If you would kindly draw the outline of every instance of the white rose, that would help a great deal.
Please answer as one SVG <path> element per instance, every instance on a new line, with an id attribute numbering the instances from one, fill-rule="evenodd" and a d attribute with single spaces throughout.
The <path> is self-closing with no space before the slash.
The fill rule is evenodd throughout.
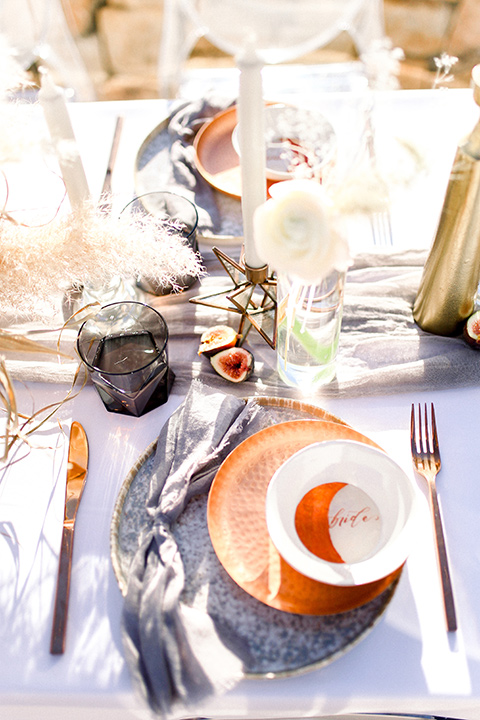
<path id="1" fill-rule="evenodd" d="M 256 210 L 254 217 L 254 233 L 257 250 L 262 259 L 274 270 L 296 276 L 307 283 L 315 283 L 334 269 L 344 273 L 350 264 L 350 257 L 346 240 L 335 230 L 333 213 L 324 190 L 315 180 L 293 180 L 274 184 L 270 190 L 271 197 Z"/>

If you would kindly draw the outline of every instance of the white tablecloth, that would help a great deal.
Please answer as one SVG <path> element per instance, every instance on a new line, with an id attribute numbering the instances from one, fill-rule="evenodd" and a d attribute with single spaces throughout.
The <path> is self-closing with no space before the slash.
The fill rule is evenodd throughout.
<path id="1" fill-rule="evenodd" d="M 57 415 L 67 433 L 72 418 L 84 424 L 90 443 L 90 470 L 77 521 L 66 653 L 54 658 L 48 651 L 63 512 L 66 442 L 55 420 L 32 438 L 32 447 L 21 446 L 16 457 L 24 459 L 0 469 L 0 606 L 2 650 L 0 654 L 0 718 L 9 719 L 129 720 L 147 716 L 142 705 L 134 698 L 121 647 L 120 626 L 122 599 L 111 568 L 109 541 L 111 514 L 120 486 L 136 459 L 156 436 L 165 420 L 183 398 L 173 393 L 167 404 L 138 419 L 106 413 L 93 388 L 87 386 L 75 400 L 65 405 Z M 245 680 L 231 691 L 194 710 L 198 717 L 237 718 L 332 716 L 357 712 L 421 713 L 477 720 L 480 713 L 480 557 L 478 549 L 478 513 L 480 490 L 476 467 L 480 397 L 479 387 L 356 399 L 316 397 L 315 401 L 376 441 L 413 477 L 409 449 L 409 421 L 411 402 L 435 401 L 443 465 L 438 481 L 457 604 L 459 631 L 451 637 L 446 632 L 427 499 L 424 495 L 422 530 L 393 599 L 381 621 L 359 644 L 327 667 L 297 676 L 272 680 Z M 468 90 L 437 91 L 401 91 L 379 98 L 377 107 L 384 129 L 418 137 L 430 164 L 428 192 L 399 200 L 395 217 L 398 226 L 408 223 L 408 237 L 400 232 L 398 242 L 429 246 L 457 141 L 476 121 L 476 110 Z M 122 207 L 133 193 L 133 167 L 136 150 L 150 130 L 166 115 L 165 102 L 150 100 L 138 102 L 79 104 L 70 107 L 92 193 L 100 192 L 116 115 L 125 115 L 125 127 L 113 182 L 116 203 Z M 58 384 L 17 384 L 20 407 L 25 412 L 62 398 L 67 388 Z M 314 104 L 323 104 L 322 96 L 311 97 Z M 324 101 L 325 108 L 335 99 L 331 96 Z"/>

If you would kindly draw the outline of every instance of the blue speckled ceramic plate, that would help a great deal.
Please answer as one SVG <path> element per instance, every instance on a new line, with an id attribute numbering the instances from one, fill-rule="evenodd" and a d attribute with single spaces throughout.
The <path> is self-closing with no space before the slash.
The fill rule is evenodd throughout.
<path id="1" fill-rule="evenodd" d="M 185 605 L 209 614 L 216 622 L 234 625 L 235 631 L 246 643 L 250 651 L 250 658 L 245 669 L 247 677 L 270 678 L 299 673 L 326 665 L 356 645 L 379 621 L 395 591 L 396 582 L 375 599 L 363 606 L 340 614 L 324 616 L 297 615 L 272 608 L 250 596 L 233 581 L 218 560 L 210 540 L 207 524 L 207 496 L 194 498 L 177 522 L 174 532 L 184 563 L 186 581 L 181 600 Z M 156 443 L 152 443 L 138 460 L 123 483 L 115 508 L 111 528 L 111 555 L 114 571 L 122 593 L 126 591 L 130 564 L 137 547 L 140 531 L 148 521 L 145 506 Z M 272 407 L 269 424 L 293 420 L 314 418 L 342 422 L 323 410 L 297 401 L 261 398 L 262 403 Z"/>

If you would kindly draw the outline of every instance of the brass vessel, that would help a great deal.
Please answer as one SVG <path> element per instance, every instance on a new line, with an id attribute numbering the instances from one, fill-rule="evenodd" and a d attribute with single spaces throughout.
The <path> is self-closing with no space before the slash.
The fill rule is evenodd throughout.
<path id="1" fill-rule="evenodd" d="M 469 137 L 458 147 L 452 168 L 435 239 L 425 265 L 417 296 L 413 308 L 413 316 L 417 324 L 424 330 L 435 334 L 447 336 L 458 334 L 464 322 L 473 311 L 475 299 L 480 278 L 480 119 Z M 472 69 L 472 75 L 475 101 L 480 107 L 480 64 Z"/>

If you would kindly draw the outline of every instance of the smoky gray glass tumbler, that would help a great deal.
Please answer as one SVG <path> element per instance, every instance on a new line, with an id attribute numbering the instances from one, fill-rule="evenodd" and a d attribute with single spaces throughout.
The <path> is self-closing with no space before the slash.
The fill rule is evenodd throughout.
<path id="1" fill-rule="evenodd" d="M 80 357 L 87 368 L 94 385 L 108 411 L 136 416 L 140 416 L 166 402 L 174 379 L 174 374 L 168 364 L 168 328 L 164 319 L 153 307 L 137 302 L 120 302 L 105 306 L 82 324 L 77 337 L 77 349 Z"/>

